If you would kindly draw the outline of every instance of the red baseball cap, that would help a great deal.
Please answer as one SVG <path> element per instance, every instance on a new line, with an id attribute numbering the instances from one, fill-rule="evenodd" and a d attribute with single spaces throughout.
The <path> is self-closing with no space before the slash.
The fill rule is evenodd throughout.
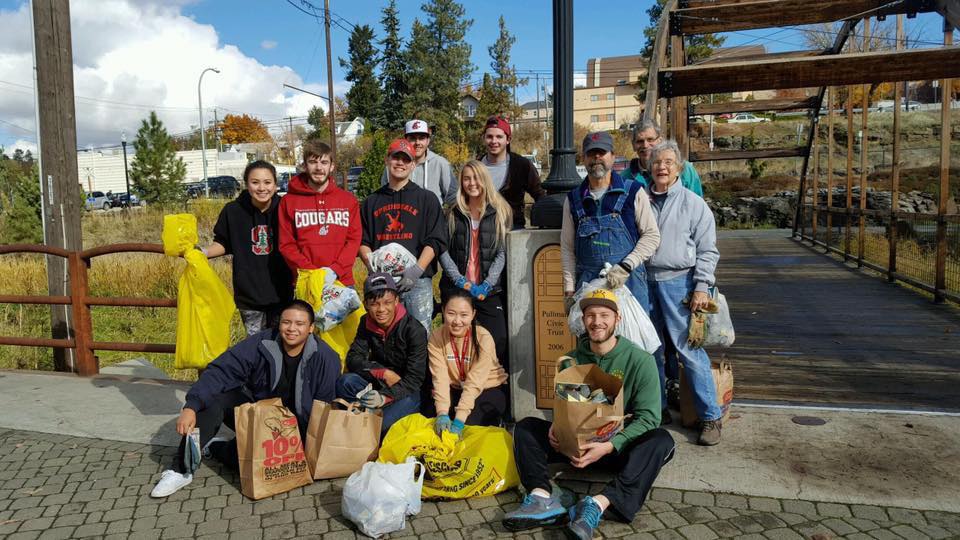
<path id="1" fill-rule="evenodd" d="M 409 142 L 403 138 L 397 138 L 390 143 L 388 150 L 388 157 L 392 156 L 397 153 L 405 153 L 411 160 L 415 159 L 414 155 L 414 151 Z"/>
<path id="2" fill-rule="evenodd" d="M 487 119 L 485 124 L 484 131 L 489 128 L 493 127 L 498 128 L 504 131 L 505 135 L 509 138 L 511 137 L 511 129 L 510 125 L 508 121 L 502 117 L 496 116 L 492 116 Z"/>

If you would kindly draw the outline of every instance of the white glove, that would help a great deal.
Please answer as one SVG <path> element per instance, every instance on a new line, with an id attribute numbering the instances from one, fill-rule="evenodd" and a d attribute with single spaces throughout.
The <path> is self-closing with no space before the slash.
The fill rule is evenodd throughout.
<path id="1" fill-rule="evenodd" d="M 629 278 L 631 271 L 625 263 L 621 262 L 614 266 L 613 266 L 607 271 L 606 276 L 607 285 L 611 290 L 615 290 L 623 286 L 627 279 Z"/>

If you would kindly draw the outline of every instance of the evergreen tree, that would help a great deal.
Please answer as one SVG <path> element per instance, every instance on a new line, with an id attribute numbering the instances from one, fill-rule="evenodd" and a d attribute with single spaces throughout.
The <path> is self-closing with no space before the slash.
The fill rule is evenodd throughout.
<path id="1" fill-rule="evenodd" d="M 362 164 L 364 168 L 358 178 L 355 196 L 361 201 L 370 194 L 379 189 L 382 175 L 385 168 L 385 159 L 389 144 L 382 130 L 373 134 L 370 149 L 364 156 Z"/>
<path id="2" fill-rule="evenodd" d="M 348 115 L 350 119 L 360 117 L 371 122 L 376 122 L 381 103 L 380 89 L 374 71 L 378 62 L 377 52 L 374 46 L 374 34 L 372 28 L 367 25 L 355 26 L 351 33 L 348 44 L 349 62 L 341 58 L 340 66 L 348 69 L 345 79 L 353 83 L 346 95 L 349 104 Z"/>
<path id="3" fill-rule="evenodd" d="M 402 106 L 407 92 L 407 76 L 408 70 L 403 57 L 402 41 L 399 35 L 399 21 L 395 0 L 390 0 L 389 4 L 382 10 L 383 16 L 381 20 L 385 36 L 380 42 L 382 52 L 381 57 L 381 66 L 380 83 L 382 87 L 382 105 L 374 121 L 375 126 L 391 130 L 401 129 L 405 120 Z"/>
<path id="4" fill-rule="evenodd" d="M 151 111 L 149 118 L 143 121 L 133 145 L 135 153 L 129 172 L 134 191 L 147 203 L 168 203 L 181 199 L 184 193 L 182 183 L 186 176 L 186 166 L 181 158 L 177 157 L 173 141 L 154 111 Z"/>
<path id="5" fill-rule="evenodd" d="M 307 136 L 307 140 L 319 139 L 323 141 L 329 141 L 330 137 L 329 120 L 324 110 L 317 106 L 313 106 L 309 111 L 307 121 L 312 128 L 310 132 Z"/>
<path id="6" fill-rule="evenodd" d="M 479 102 L 476 115 L 477 121 L 482 123 L 490 116 L 500 114 L 502 110 L 500 103 L 495 97 L 496 92 L 492 76 L 488 73 L 484 73 L 481 86 L 479 92 Z"/>
<path id="7" fill-rule="evenodd" d="M 689 65 L 709 57 L 716 49 L 721 47 L 725 41 L 726 37 L 715 34 L 703 34 L 684 37 L 684 43 L 685 63 Z M 648 66 L 653 57 L 657 30 L 666 0 L 657 0 L 647 11 L 649 22 L 643 33 L 646 39 L 641 55 L 646 59 Z M 646 93 L 647 75 L 643 74 L 638 80 L 640 89 L 637 95 L 638 101 L 644 101 Z M 670 45 L 667 43 L 667 57 L 669 58 Z"/>
<path id="8" fill-rule="evenodd" d="M 0 147 L 0 238 L 9 243 L 43 243 L 41 215 L 41 197 L 38 179 L 38 171 L 30 152 L 24 152 L 18 149 L 14 153 L 13 159 L 9 158 Z"/>
<path id="9" fill-rule="evenodd" d="M 497 114 L 512 118 L 519 118 L 523 112 L 516 103 L 513 96 L 515 86 L 526 84 L 527 79 L 518 79 L 515 68 L 510 63 L 510 54 L 512 46 L 516 41 L 516 37 L 512 36 L 507 29 L 502 14 L 499 19 L 499 35 L 495 43 L 487 48 L 491 58 L 491 67 L 493 71 L 493 78 L 488 82 L 487 74 L 484 75 L 480 109 L 486 113 L 480 118 L 485 118 L 491 114 Z"/>
<path id="10" fill-rule="evenodd" d="M 466 33 L 473 21 L 465 18 L 465 11 L 462 5 L 453 0 L 430 0 L 421 7 L 427 15 L 426 23 L 415 20 L 412 27 L 411 36 L 405 55 L 407 64 L 410 68 L 409 86 L 404 111 L 407 117 L 417 116 L 436 126 L 438 139 L 460 141 L 462 137 L 462 126 L 458 118 L 460 103 L 460 88 L 474 70 L 470 61 L 471 47 L 465 40 Z"/>

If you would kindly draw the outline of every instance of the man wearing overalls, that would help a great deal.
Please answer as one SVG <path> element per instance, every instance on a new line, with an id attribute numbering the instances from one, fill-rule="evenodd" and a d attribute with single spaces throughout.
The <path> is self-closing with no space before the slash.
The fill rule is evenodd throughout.
<path id="1" fill-rule="evenodd" d="M 625 285 L 648 312 L 649 304 L 644 263 L 659 247 L 660 236 L 648 197 L 641 183 L 623 178 L 612 170 L 614 159 L 612 138 L 608 132 L 587 133 L 582 145 L 583 162 L 587 169 L 587 177 L 577 189 L 570 191 L 564 201 L 561 235 L 561 257 L 567 310 L 572 305 L 574 292 L 583 284 L 597 278 L 607 262 L 612 266 L 606 273 L 606 286 L 613 290 Z"/>

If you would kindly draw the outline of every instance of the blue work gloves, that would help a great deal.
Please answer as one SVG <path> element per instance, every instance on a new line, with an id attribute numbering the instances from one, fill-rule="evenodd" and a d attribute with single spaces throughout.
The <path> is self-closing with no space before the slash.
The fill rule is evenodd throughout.
<path id="1" fill-rule="evenodd" d="M 450 429 L 452 424 L 449 416 L 445 414 L 437 416 L 435 421 L 434 430 L 439 437 L 442 433 L 442 432 Z"/>
<path id="2" fill-rule="evenodd" d="M 435 421 L 434 429 L 437 435 L 441 437 L 444 430 L 454 435 L 459 439 L 462 438 L 462 433 L 465 426 L 463 422 L 459 419 L 451 421 L 450 417 L 446 414 L 442 415 L 438 415 Z"/>
<path id="3" fill-rule="evenodd" d="M 482 282 L 479 284 L 473 285 L 470 289 L 471 295 L 478 300 L 483 301 L 490 293 L 492 288 L 490 284 L 486 282 Z"/>
<path id="4" fill-rule="evenodd" d="M 454 283 L 457 288 L 470 291 L 473 286 L 474 285 L 463 276 L 460 276 Z"/>

